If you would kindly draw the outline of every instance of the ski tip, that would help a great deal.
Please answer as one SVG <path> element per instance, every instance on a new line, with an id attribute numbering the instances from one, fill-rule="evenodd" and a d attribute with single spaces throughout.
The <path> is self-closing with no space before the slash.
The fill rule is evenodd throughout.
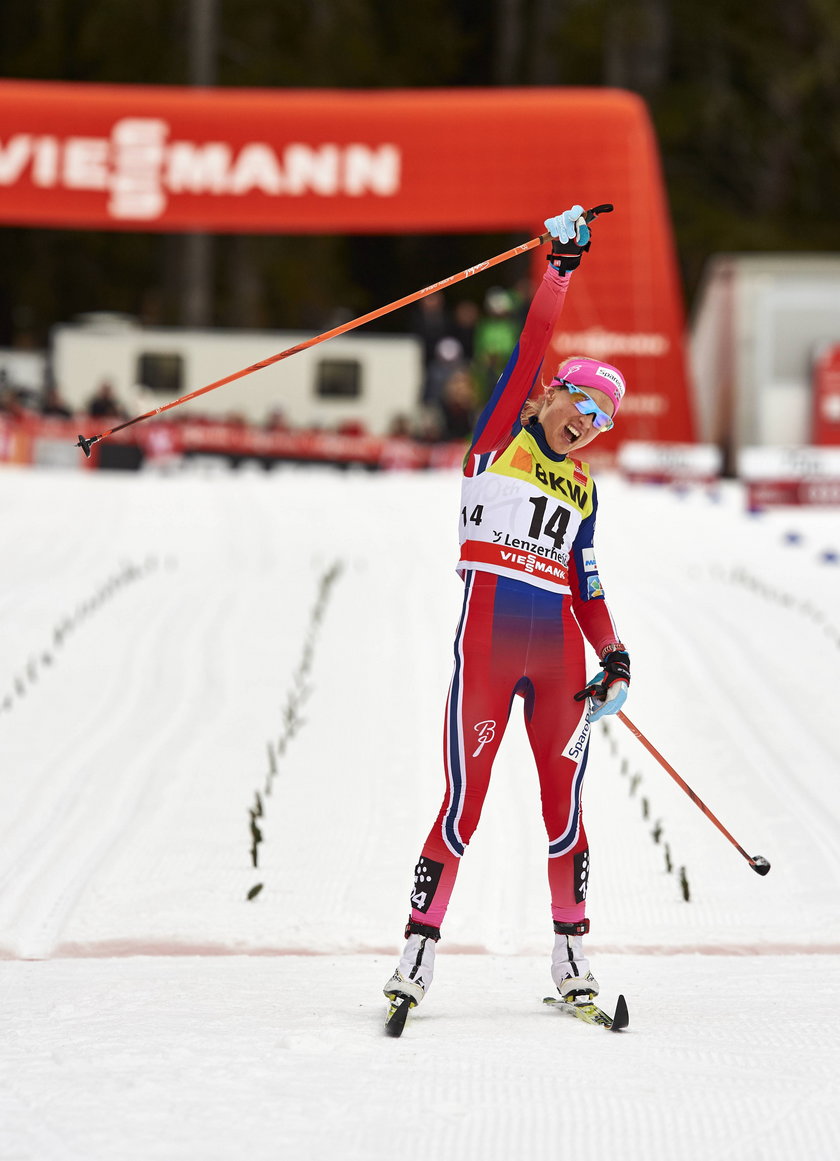
<path id="1" fill-rule="evenodd" d="M 611 1031 L 618 1032 L 625 1030 L 629 1024 L 629 1014 L 627 1005 L 624 995 L 619 995 L 611 1025 Z"/>
<path id="2" fill-rule="evenodd" d="M 412 1005 L 408 996 L 398 993 L 394 997 L 389 1008 L 385 1024 L 385 1031 L 388 1036 L 395 1037 L 400 1037 L 405 1027 L 408 1011 Z"/>

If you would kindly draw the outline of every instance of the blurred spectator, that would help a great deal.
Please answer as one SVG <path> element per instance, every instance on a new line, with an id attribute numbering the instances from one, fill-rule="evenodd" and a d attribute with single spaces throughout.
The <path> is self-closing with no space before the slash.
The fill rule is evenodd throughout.
<path id="1" fill-rule="evenodd" d="M 519 322 L 520 326 L 524 326 L 524 322 L 534 293 L 534 283 L 529 276 L 525 275 L 516 282 L 511 292 L 514 306 L 514 312 Z"/>
<path id="2" fill-rule="evenodd" d="M 388 433 L 389 438 L 412 438 L 413 434 L 411 424 L 407 416 L 400 414 L 393 417 L 389 426 Z"/>
<path id="3" fill-rule="evenodd" d="M 271 411 L 266 420 L 264 428 L 268 431 L 288 431 L 290 426 L 284 412 L 280 408 L 276 408 Z"/>
<path id="4" fill-rule="evenodd" d="M 436 348 L 441 339 L 446 338 L 451 332 L 444 296 L 440 291 L 420 299 L 414 315 L 413 328 L 414 332 L 420 339 L 423 345 L 424 368 L 427 368 L 434 358 Z"/>
<path id="5" fill-rule="evenodd" d="M 440 404 L 434 407 L 426 406 L 419 409 L 411 424 L 411 435 L 414 440 L 424 443 L 436 443 L 443 439 L 443 419 Z"/>
<path id="6" fill-rule="evenodd" d="M 510 292 L 500 287 L 493 287 L 488 290 L 484 302 L 484 315 L 477 324 L 475 333 L 474 366 L 482 403 L 489 398 L 519 338 L 520 324 L 516 314 L 516 300 Z"/>
<path id="7" fill-rule="evenodd" d="M 475 332 L 480 316 L 480 311 L 476 303 L 470 300 L 462 300 L 457 303 L 453 312 L 453 319 L 450 331 L 451 335 L 459 341 L 463 350 L 465 360 L 471 362 L 474 355 Z"/>
<path id="8" fill-rule="evenodd" d="M 435 406 L 440 405 L 445 385 L 454 371 L 467 368 L 462 344 L 453 337 L 444 337 L 437 343 L 433 357 L 426 368 L 422 394 L 422 402 L 427 405 Z"/>
<path id="9" fill-rule="evenodd" d="M 468 438 L 472 433 L 477 415 L 477 398 L 474 383 L 469 373 L 463 369 L 458 369 L 451 374 L 444 386 L 440 402 L 441 426 L 441 438 L 451 440 Z"/>
<path id="10" fill-rule="evenodd" d="M 104 418 L 123 418 L 123 413 L 115 396 L 110 382 L 104 381 L 100 386 L 98 390 L 89 400 L 87 406 L 87 412 L 90 416 Z"/>
<path id="11" fill-rule="evenodd" d="M 55 386 L 51 386 L 46 389 L 44 394 L 41 406 L 41 413 L 46 416 L 50 416 L 60 418 L 70 418 L 74 412 L 65 404 Z"/>
<path id="12" fill-rule="evenodd" d="M 27 394 L 25 390 L 16 388 L 9 383 L 5 371 L 0 371 L 0 413 L 14 419 L 21 418 L 32 412 L 28 404 Z"/>

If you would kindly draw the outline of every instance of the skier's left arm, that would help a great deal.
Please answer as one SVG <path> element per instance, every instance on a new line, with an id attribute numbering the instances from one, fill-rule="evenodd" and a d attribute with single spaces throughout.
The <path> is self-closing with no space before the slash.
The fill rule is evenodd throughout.
<path id="1" fill-rule="evenodd" d="M 570 553 L 569 572 L 573 611 L 582 631 L 599 659 L 601 669 L 575 696 L 576 700 L 590 699 L 590 722 L 619 711 L 626 700 L 630 678 L 630 661 L 626 648 L 622 642 L 606 600 L 598 571 L 594 548 L 594 539 L 597 508 L 597 492 L 593 489 L 593 510 L 582 522 Z"/>

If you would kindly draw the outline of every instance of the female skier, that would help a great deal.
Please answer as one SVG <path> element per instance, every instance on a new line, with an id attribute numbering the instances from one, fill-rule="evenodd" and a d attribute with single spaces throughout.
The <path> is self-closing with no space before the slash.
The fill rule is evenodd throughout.
<path id="1" fill-rule="evenodd" d="M 548 835 L 548 873 L 555 938 L 550 972 L 563 1000 L 595 996 L 599 991 L 581 944 L 590 924 L 585 916 L 589 855 L 580 804 L 591 722 L 622 707 L 629 683 L 629 659 L 605 602 L 593 546 L 598 496 L 587 465 L 576 458 L 581 449 L 611 428 L 625 391 L 624 376 L 613 366 L 585 356 L 564 360 L 553 377 L 542 364 L 574 270 L 590 245 L 590 231 L 581 205 L 544 222 L 553 240 L 547 270 L 531 304 L 520 338 L 479 420 L 465 461 L 459 525 L 464 599 L 454 645 L 455 665 L 446 705 L 444 737 L 445 796 L 416 866 L 404 952 L 383 993 L 394 1003 L 417 1005 L 431 985 L 438 939 L 462 857 L 478 823 L 495 756 L 505 730 L 514 695 L 523 696 L 526 727 L 539 775 L 543 816 Z M 600 661 L 601 671 L 585 687 L 583 630 Z"/>

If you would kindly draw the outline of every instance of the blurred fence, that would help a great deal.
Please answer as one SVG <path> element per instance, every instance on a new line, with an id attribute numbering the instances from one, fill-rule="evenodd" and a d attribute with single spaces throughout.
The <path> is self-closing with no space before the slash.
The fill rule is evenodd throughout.
<path id="1" fill-rule="evenodd" d="M 89 460 L 77 445 L 78 433 L 94 434 L 119 420 L 82 417 L 67 419 L 27 415 L 20 417 L 0 416 L 0 463 L 46 467 L 135 470 L 148 465 L 164 465 L 202 456 L 217 458 L 236 466 L 247 460 L 268 467 L 281 462 L 354 466 L 374 470 L 417 470 L 460 467 L 466 448 L 465 442 L 423 443 L 407 437 L 377 436 L 315 430 L 268 430 L 241 424 L 198 422 L 151 421 L 118 433 L 93 446 Z"/>

